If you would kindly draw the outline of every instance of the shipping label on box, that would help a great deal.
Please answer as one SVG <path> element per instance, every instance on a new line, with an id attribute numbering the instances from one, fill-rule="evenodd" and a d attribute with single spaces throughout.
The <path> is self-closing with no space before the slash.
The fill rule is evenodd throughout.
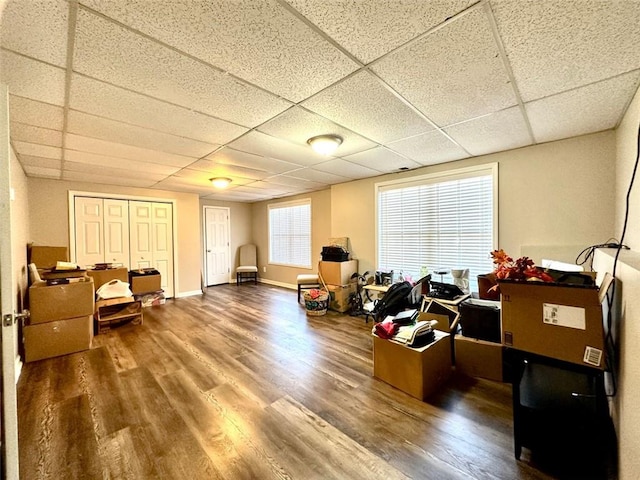
<path id="1" fill-rule="evenodd" d="M 548 324 L 583 330 L 586 328 L 585 309 L 580 307 L 574 307 L 555 304 L 543 303 L 543 322 Z"/>

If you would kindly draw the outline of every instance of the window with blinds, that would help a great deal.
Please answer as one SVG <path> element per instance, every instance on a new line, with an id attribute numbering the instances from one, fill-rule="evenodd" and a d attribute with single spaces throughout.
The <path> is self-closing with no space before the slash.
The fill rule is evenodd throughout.
<path id="1" fill-rule="evenodd" d="M 377 264 L 379 270 L 409 273 L 414 279 L 418 279 L 425 266 L 437 282 L 441 277 L 432 273 L 437 270 L 469 269 L 470 291 L 477 291 L 477 275 L 487 273 L 493 270 L 490 253 L 495 247 L 497 236 L 497 163 L 491 165 L 378 184 L 377 189 Z M 452 277 L 442 277 L 445 282 L 452 283 Z"/>
<path id="2" fill-rule="evenodd" d="M 311 199 L 306 199 L 301 201 L 269 205 L 268 209 L 269 227 L 269 263 L 296 267 L 311 268 Z"/>

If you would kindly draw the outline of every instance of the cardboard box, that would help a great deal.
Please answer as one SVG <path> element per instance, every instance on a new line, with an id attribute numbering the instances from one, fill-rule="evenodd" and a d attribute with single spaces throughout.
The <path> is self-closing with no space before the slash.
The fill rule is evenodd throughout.
<path id="1" fill-rule="evenodd" d="M 437 320 L 438 322 L 434 327 L 434 329 L 450 334 L 450 346 L 451 364 L 455 365 L 455 358 L 454 337 L 458 330 L 460 315 L 458 311 L 454 307 L 442 304 L 438 301 L 425 298 L 422 303 L 421 310 L 416 321 L 420 321 Z"/>
<path id="2" fill-rule="evenodd" d="M 94 315 L 95 293 L 93 279 L 89 277 L 83 277 L 77 282 L 66 284 L 47 286 L 46 282 L 39 282 L 29 287 L 29 299 L 30 321 L 31 325 L 89 315 Z"/>
<path id="3" fill-rule="evenodd" d="M 28 263 L 34 263 L 38 269 L 50 269 L 56 266 L 57 262 L 60 261 L 69 262 L 68 250 L 67 247 L 43 246 L 38 246 L 30 245 L 28 248 Z"/>
<path id="4" fill-rule="evenodd" d="M 435 330 L 436 340 L 432 343 L 424 347 L 414 348 L 389 340 L 382 339 L 374 335 L 373 342 L 374 377 L 379 379 L 420 400 L 424 400 L 437 390 L 450 376 L 452 367 L 449 335 Z"/>
<path id="5" fill-rule="evenodd" d="M 605 337 L 607 333 L 603 320 L 603 302 L 613 278 L 607 274 L 603 280 L 601 287 L 576 286 L 553 283 L 527 282 L 500 282 L 502 316 L 503 344 L 516 349 L 581 365 L 605 369 Z"/>
<path id="6" fill-rule="evenodd" d="M 143 315 L 141 302 L 133 297 L 119 297 L 108 299 L 98 300 L 96 303 L 96 310 L 95 317 L 97 325 L 97 333 L 100 334 L 110 330 L 111 326 L 117 325 L 125 322 L 129 322 L 135 325 L 141 325 L 143 322 Z"/>
<path id="7" fill-rule="evenodd" d="M 25 356 L 25 361 L 29 362 L 59 356 L 90 349 L 93 337 L 93 315 L 87 315 L 79 317 L 33 325 L 24 326 L 23 332 Z"/>
<path id="8" fill-rule="evenodd" d="M 319 264 L 319 272 L 326 285 L 345 285 L 351 283 L 351 276 L 358 271 L 358 260 L 350 260 L 342 262 L 320 261 Z"/>
<path id="9" fill-rule="evenodd" d="M 503 364 L 503 344 L 465 337 L 461 335 L 455 335 L 455 365 L 456 371 L 468 376 L 475 377 L 479 377 L 501 382 L 504 381 Z"/>
<path id="10" fill-rule="evenodd" d="M 357 288 L 355 282 L 344 285 L 326 285 L 330 295 L 329 309 L 341 312 L 346 312 L 350 309 L 349 300 L 350 296 L 356 293 Z"/>
<path id="11" fill-rule="evenodd" d="M 96 290 L 106 283 L 110 281 L 116 279 L 129 284 L 129 278 L 128 269 L 125 267 L 119 267 L 117 268 L 99 269 L 87 270 L 87 275 L 94 279 L 94 285 Z"/>
<path id="12" fill-rule="evenodd" d="M 155 292 L 162 289 L 161 286 L 161 277 L 160 272 L 154 269 L 143 269 L 139 270 L 132 270 L 129 274 L 129 281 L 131 290 L 133 294 L 142 294 L 151 292 Z"/>

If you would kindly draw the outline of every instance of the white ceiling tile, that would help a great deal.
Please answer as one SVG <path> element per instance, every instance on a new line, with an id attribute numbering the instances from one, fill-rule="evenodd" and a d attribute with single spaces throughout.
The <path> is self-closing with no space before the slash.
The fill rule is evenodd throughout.
<path id="1" fill-rule="evenodd" d="M 212 160 L 216 163 L 240 166 L 277 174 L 293 171 L 302 168 L 302 166 L 272 158 L 252 154 L 225 147 L 206 157 L 207 159 Z"/>
<path id="2" fill-rule="evenodd" d="M 61 170 L 57 168 L 40 167 L 36 166 L 28 165 L 23 165 L 24 170 L 28 177 L 30 176 L 42 178 L 59 179 L 61 178 Z"/>
<path id="3" fill-rule="evenodd" d="M 61 131 L 63 128 L 64 110 L 62 107 L 36 101 L 26 98 L 10 95 L 9 107 L 10 117 L 12 121 Z"/>
<path id="4" fill-rule="evenodd" d="M 182 167 L 177 167 L 155 163 L 137 161 L 128 159 L 113 157 L 75 150 L 66 148 L 64 152 L 64 159 L 68 161 L 90 165 L 105 166 L 121 169 L 126 169 L 140 173 L 153 172 L 154 174 L 171 175 L 178 171 Z"/>
<path id="5" fill-rule="evenodd" d="M 210 194 L 213 188 L 211 184 L 205 185 L 190 185 L 182 181 L 177 181 L 172 177 L 170 177 L 156 184 L 151 188 L 172 191 L 177 191 L 196 194 L 200 196 L 204 196 Z"/>
<path id="6" fill-rule="evenodd" d="M 21 56 L 2 49 L 0 53 L 0 81 L 8 85 L 11 94 L 60 106 L 64 105 L 65 93 L 65 73 L 63 69 Z"/>
<path id="7" fill-rule="evenodd" d="M 327 184 L 322 182 L 315 182 L 311 180 L 306 180 L 288 175 L 276 175 L 276 176 L 268 178 L 263 182 L 257 182 L 262 186 L 268 185 L 268 188 L 281 188 L 285 191 L 291 192 L 298 191 L 318 190 L 322 188 L 327 188 Z M 250 185 L 254 187 L 254 184 Z"/>
<path id="8" fill-rule="evenodd" d="M 86 182 L 101 184 L 124 186 L 148 188 L 153 186 L 155 182 L 142 176 L 132 177 L 123 177 L 109 176 L 91 173 L 75 171 L 64 171 L 62 175 L 62 179 L 67 181 Z"/>
<path id="9" fill-rule="evenodd" d="M 350 178 L 324 171 L 316 170 L 312 168 L 306 168 L 295 171 L 287 176 L 295 178 L 303 179 L 327 186 L 328 185 L 347 182 Z"/>
<path id="10" fill-rule="evenodd" d="M 395 151 L 407 156 L 422 165 L 430 165 L 462 159 L 471 156 L 465 150 L 438 131 L 434 131 L 421 135 L 389 144 L 388 147 Z"/>
<path id="11" fill-rule="evenodd" d="M 538 142 L 545 142 L 599 131 L 614 128 L 621 117 L 629 99 L 638 89 L 638 82 L 640 73 L 636 71 L 619 77 L 532 102 L 525 105 L 535 137 Z"/>
<path id="12" fill-rule="evenodd" d="M 145 0 L 131 0 L 127 2 L 104 2 L 100 0 L 86 0 L 85 4 L 121 22 L 248 81 L 296 102 L 301 100 L 331 84 L 357 68 L 356 64 L 274 0 L 229 1 L 225 0 L 179 4 L 171 0 L 149 2 Z"/>
<path id="13" fill-rule="evenodd" d="M 223 201 L 237 202 L 241 202 L 246 203 L 260 200 L 269 198 L 271 197 L 267 195 L 263 195 L 238 192 L 234 190 L 230 191 L 229 190 L 222 192 L 217 192 L 201 197 L 205 199 Z"/>
<path id="14" fill-rule="evenodd" d="M 303 102 L 303 106 L 376 142 L 383 143 L 403 138 L 430 130 L 432 126 L 381 84 L 376 78 L 367 72 L 363 71 Z"/>
<path id="15" fill-rule="evenodd" d="M 352 131 L 340 126 L 321 116 L 300 107 L 293 107 L 275 118 L 260 126 L 258 130 L 265 133 L 297 143 L 306 147 L 308 138 L 325 134 L 333 134 L 343 137 L 343 142 L 335 154 L 342 156 L 358 152 L 377 146 L 374 142 L 366 139 Z"/>
<path id="16" fill-rule="evenodd" d="M 171 178 L 177 182 L 183 182 L 191 185 L 208 186 L 213 189 L 210 179 L 216 177 L 229 177 L 232 181 L 230 188 L 232 188 L 238 185 L 244 185 L 255 181 L 255 178 L 244 177 L 236 174 L 225 168 L 218 168 L 212 171 L 195 170 L 190 168 L 188 169 L 183 169 L 177 172 Z"/>
<path id="17" fill-rule="evenodd" d="M 196 170 L 200 172 L 207 172 L 211 178 L 220 176 L 225 177 L 239 177 L 256 180 L 268 177 L 271 173 L 261 170 L 250 168 L 229 164 L 221 164 L 209 159 L 202 159 L 190 165 L 188 170 Z"/>
<path id="18" fill-rule="evenodd" d="M 384 147 L 378 147 L 367 151 L 344 157 L 344 160 L 367 167 L 382 173 L 387 173 L 396 172 L 402 169 L 413 169 L 422 166 L 414 161 L 397 154 Z"/>
<path id="19" fill-rule="evenodd" d="M 63 166 L 64 174 L 68 172 L 79 172 L 93 174 L 108 177 L 127 179 L 137 179 L 143 177 L 144 179 L 149 185 L 162 180 L 166 177 L 164 174 L 155 172 L 153 170 L 147 171 L 142 175 L 137 170 L 129 169 L 115 168 L 111 166 L 101 166 L 93 164 L 80 163 L 65 161 Z"/>
<path id="20" fill-rule="evenodd" d="M 228 147 L 245 152 L 272 158 L 292 163 L 297 165 L 310 166 L 327 160 L 327 157 L 316 153 L 308 146 L 302 146 L 255 131 L 251 131 L 250 133 L 230 143 Z"/>
<path id="21" fill-rule="evenodd" d="M 10 127 L 10 134 L 13 141 L 20 141 L 58 147 L 62 147 L 62 132 L 60 131 L 39 127 L 17 122 L 11 122 Z"/>
<path id="22" fill-rule="evenodd" d="M 57 147 L 19 141 L 14 141 L 13 144 L 16 150 L 19 155 L 24 155 L 57 159 L 62 159 L 62 149 Z"/>
<path id="23" fill-rule="evenodd" d="M 77 150 L 101 155 L 146 162 L 179 167 L 184 167 L 197 160 L 195 158 L 131 146 L 72 134 L 66 134 L 66 147 L 72 150 Z"/>
<path id="24" fill-rule="evenodd" d="M 219 118 L 249 127 L 257 125 L 290 107 L 289 102 L 255 87 L 241 83 L 222 72 L 140 35 L 86 11 L 79 10 L 73 70 L 95 78 Z"/>
<path id="25" fill-rule="evenodd" d="M 157 100 L 79 75 L 72 75 L 70 102 L 71 108 L 104 117 L 172 134 L 215 144 L 225 143 L 246 132 L 247 128 L 232 124 L 194 111 Z"/>
<path id="26" fill-rule="evenodd" d="M 66 65 L 68 18 L 69 3 L 62 0 L 29 0 L 25 1 L 2 2 L 0 21 L 1 42 L 4 47 L 34 58 L 63 67 Z"/>
<path id="27" fill-rule="evenodd" d="M 358 179 L 380 175 L 379 171 L 341 159 L 333 159 L 321 164 L 314 165 L 313 170 L 335 174 L 344 177 L 352 179 Z M 295 175 L 295 172 L 290 175 Z"/>
<path id="28" fill-rule="evenodd" d="M 49 158 L 31 156 L 27 155 L 20 155 L 20 162 L 23 166 L 38 167 L 43 168 L 54 169 L 59 171 L 62 167 L 62 160 Z"/>
<path id="29" fill-rule="evenodd" d="M 519 107 L 513 107 L 508 109 L 452 126 L 444 129 L 455 141 L 473 155 L 482 155 L 505 150 L 513 149 L 532 144 L 533 140 L 527 128 L 525 120 Z"/>
<path id="30" fill-rule="evenodd" d="M 475 8 L 410 46 L 386 57 L 371 68 L 384 80 L 412 104 L 438 125 L 444 126 L 497 111 L 517 104 L 517 100 L 495 42 L 489 22 L 482 8 Z"/>
<path id="31" fill-rule="evenodd" d="M 215 150 L 221 145 L 201 142 L 156 131 L 76 111 L 70 110 L 68 114 L 67 132 L 84 136 L 97 138 L 112 142 L 126 144 L 143 148 L 159 150 L 166 152 L 193 157 L 203 157 Z"/>
<path id="32" fill-rule="evenodd" d="M 355 56 L 366 64 L 434 27 L 474 3 L 474 0 L 454 0 L 438 1 L 410 0 L 400 2 L 396 0 L 357 1 L 347 0 L 336 0 L 329 3 L 324 0 L 285 0 Z"/>
<path id="33" fill-rule="evenodd" d="M 640 29 L 638 25 L 640 17 L 640 1 L 567 0 L 561 1 L 539 1 L 515 2 L 511 0 L 492 0 L 491 4 L 504 45 L 519 89 L 525 101 L 533 100 L 640 68 Z"/>

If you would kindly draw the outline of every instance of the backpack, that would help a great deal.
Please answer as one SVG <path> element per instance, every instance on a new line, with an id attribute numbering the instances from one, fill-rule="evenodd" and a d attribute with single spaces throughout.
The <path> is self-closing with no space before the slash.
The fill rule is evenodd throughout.
<path id="1" fill-rule="evenodd" d="M 372 312 L 375 322 L 379 322 L 389 315 L 395 315 L 409 306 L 410 306 L 410 302 L 409 297 L 413 288 L 411 284 L 405 281 L 406 282 L 399 282 L 392 285 L 380 300 L 378 300 Z"/>

